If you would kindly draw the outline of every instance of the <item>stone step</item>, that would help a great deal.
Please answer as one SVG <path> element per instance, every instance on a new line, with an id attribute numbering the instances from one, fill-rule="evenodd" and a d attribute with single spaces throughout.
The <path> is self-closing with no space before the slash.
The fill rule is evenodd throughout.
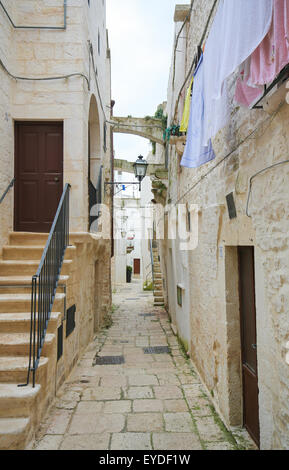
<path id="1" fill-rule="evenodd" d="M 156 280 L 162 280 L 162 274 L 160 273 L 155 273 L 154 276 Z"/>
<path id="2" fill-rule="evenodd" d="M 29 418 L 0 418 L 0 450 L 23 450 L 25 447 L 29 433 L 31 423 Z"/>
<path id="3" fill-rule="evenodd" d="M 159 307 L 164 307 L 164 302 L 154 302 L 154 306 Z"/>
<path id="4" fill-rule="evenodd" d="M 0 384 L 0 418 L 5 418 L 28 417 L 32 415 L 37 405 L 36 401 L 41 389 L 41 385 L 36 385 L 34 389 L 31 384 L 26 387 L 19 387 L 18 384 Z"/>
<path id="5" fill-rule="evenodd" d="M 156 303 L 164 303 L 164 298 L 162 297 L 154 297 L 155 304 Z"/>
<path id="6" fill-rule="evenodd" d="M 31 294 L 32 276 L 0 276 L 0 294 Z M 66 275 L 61 275 L 59 281 L 59 285 L 66 285 L 69 278 L 70 277 Z M 60 292 L 63 289 L 60 287 Z"/>
<path id="7" fill-rule="evenodd" d="M 46 245 L 29 245 L 27 246 L 9 245 L 3 247 L 3 253 L 2 251 L 3 260 L 36 260 L 40 262 L 45 246 Z M 66 249 L 65 259 L 73 259 L 75 255 L 76 251 L 76 246 L 71 246 Z"/>
<path id="8" fill-rule="evenodd" d="M 161 290 L 157 290 L 159 291 L 154 291 L 154 297 L 163 297 L 163 291 Z M 0 317 L 1 319 L 1 315 Z"/>
<path id="9" fill-rule="evenodd" d="M 45 246 L 46 243 L 48 238 L 48 234 L 44 233 L 40 233 L 18 232 L 11 232 L 9 235 L 9 244 L 12 245 L 22 246 L 23 245 L 38 245 Z"/>
<path id="10" fill-rule="evenodd" d="M 28 356 L 30 348 L 30 334 L 26 333 L 11 333 L 13 334 L 5 333 L 0 333 L 0 356 L 4 357 L 13 356 L 11 357 L 24 356 Z M 50 355 L 52 351 L 55 344 L 55 338 L 56 338 L 54 334 L 46 334 L 45 341 L 42 351 L 42 356 L 46 357 Z"/>
<path id="11" fill-rule="evenodd" d="M 0 261 L 0 276 L 16 276 L 20 274 L 32 276 L 36 274 L 39 264 L 39 262 L 35 260 L 31 261 L 25 260 L 27 261 L 8 260 Z M 64 260 L 61 273 L 63 275 L 68 275 L 72 262 L 72 260 Z"/>
<path id="12" fill-rule="evenodd" d="M 12 313 L 31 312 L 31 295 L 27 294 L 0 294 L 0 313 Z M 63 311 L 64 302 L 65 294 L 56 294 L 53 306 L 53 312 L 59 311 Z"/>
<path id="13" fill-rule="evenodd" d="M 0 318 L 0 333 L 30 333 L 31 318 L 31 314 L 28 312 L 24 313 L 20 312 L 21 313 L 1 313 Z M 48 328 L 48 333 L 54 333 L 60 323 L 63 314 L 59 312 L 53 312 L 49 321 Z"/>
<path id="14" fill-rule="evenodd" d="M 26 383 L 28 370 L 29 358 L 28 356 L 15 356 L 17 357 L 7 356 L 0 357 L 0 383 L 12 383 L 22 384 Z M 44 357 L 41 357 L 38 368 L 36 374 L 36 383 L 45 386 L 46 384 L 46 377 L 48 361 L 48 358 Z M 32 373 L 31 375 L 31 381 L 32 379 Z"/>

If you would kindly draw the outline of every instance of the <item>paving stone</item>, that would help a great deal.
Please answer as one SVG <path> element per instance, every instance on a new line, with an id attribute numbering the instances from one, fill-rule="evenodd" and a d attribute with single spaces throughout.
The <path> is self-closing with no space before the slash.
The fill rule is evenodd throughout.
<path id="1" fill-rule="evenodd" d="M 49 450 L 58 450 L 62 440 L 63 440 L 63 435 L 46 435 L 43 439 L 36 444 L 35 449 L 36 450 L 42 451 Z"/>
<path id="2" fill-rule="evenodd" d="M 66 430 L 72 415 L 72 411 L 60 410 L 56 409 L 53 413 L 50 419 L 48 420 L 47 425 L 46 434 L 58 434 L 56 435 L 64 434 Z"/>
<path id="3" fill-rule="evenodd" d="M 224 440 L 224 434 L 216 423 L 212 417 L 205 417 L 203 418 L 196 418 L 196 422 L 199 433 L 201 438 L 207 441 L 219 441 Z"/>
<path id="4" fill-rule="evenodd" d="M 138 399 L 133 401 L 133 411 L 137 413 L 140 412 L 162 412 L 164 408 L 163 402 L 161 400 L 155 399 Z"/>
<path id="5" fill-rule="evenodd" d="M 101 412 L 104 406 L 104 402 L 90 401 L 83 401 L 79 403 L 78 404 L 78 405 L 75 412 L 77 414 L 92 414 Z"/>
<path id="6" fill-rule="evenodd" d="M 132 386 L 139 386 L 154 385 L 158 385 L 158 380 L 156 376 L 152 375 L 137 375 L 135 376 L 130 376 L 129 379 L 129 384 Z"/>
<path id="7" fill-rule="evenodd" d="M 158 413 L 137 413 L 135 414 L 128 415 L 127 420 L 127 430 L 130 432 L 147 432 L 160 431 L 164 429 L 164 426 L 162 414 Z"/>
<path id="8" fill-rule="evenodd" d="M 170 399 L 183 398 L 183 395 L 181 390 L 180 387 L 171 385 L 169 386 L 157 386 L 153 387 L 154 389 L 155 397 L 159 399 Z"/>
<path id="9" fill-rule="evenodd" d="M 125 416 L 121 414 L 102 414 L 96 413 L 94 414 L 79 414 L 74 416 L 71 424 L 68 431 L 69 434 L 96 434 L 108 432 L 111 433 L 116 432 L 114 433 L 120 432 L 124 429 L 125 423 Z"/>
<path id="10" fill-rule="evenodd" d="M 103 433 L 101 434 L 86 434 L 74 436 L 69 436 L 65 437 L 60 447 L 60 450 L 107 450 L 109 445 L 110 435 L 111 434 Z"/>
<path id="11" fill-rule="evenodd" d="M 194 432 L 194 428 L 192 418 L 189 412 L 175 412 L 173 413 L 166 413 L 164 414 L 165 426 L 165 430 L 169 432 Z"/>
<path id="12" fill-rule="evenodd" d="M 188 406 L 185 400 L 180 399 L 178 400 L 165 400 L 165 410 L 168 412 L 188 412 Z"/>
<path id="13" fill-rule="evenodd" d="M 91 400 L 95 401 L 96 400 L 102 401 L 105 400 L 109 400 L 120 399 L 121 395 L 121 388 L 119 387 L 97 387 L 93 388 L 89 388 L 84 391 L 82 398 L 82 400 L 86 401 Z"/>
<path id="14" fill-rule="evenodd" d="M 35 449 L 44 450 L 142 450 L 147 451 L 152 450 L 152 445 L 155 450 L 198 450 L 202 448 L 201 441 L 208 450 L 232 450 L 234 446 L 214 421 L 209 405 L 210 400 L 204 396 L 202 385 L 190 362 L 183 357 L 178 341 L 171 330 L 167 315 L 163 308 L 153 308 L 153 295 L 141 296 L 141 283 L 133 282 L 124 296 L 123 286 L 118 288 L 119 292 L 113 303 L 121 305 L 114 317 L 114 325 L 103 334 L 99 334 L 87 349 L 67 381 L 58 394 L 54 407 L 49 411 L 50 415 L 40 427 Z M 101 356 L 109 356 L 124 355 L 126 363 L 119 365 L 92 365 L 97 352 Z M 169 346 L 173 354 L 144 354 L 143 347 Z M 139 316 L 140 313 L 156 314 L 154 319 Z M 141 301 L 126 302 L 127 297 L 137 298 Z"/>
<path id="15" fill-rule="evenodd" d="M 116 375 L 118 376 L 110 376 L 102 377 L 100 383 L 101 386 L 104 387 L 125 387 L 127 384 L 127 378 L 122 376 Z"/>
<path id="16" fill-rule="evenodd" d="M 106 413 L 128 413 L 132 411 L 132 402 L 128 400 L 120 400 L 116 401 L 109 401 L 104 403 L 104 407 L 103 412 Z"/>
<path id="17" fill-rule="evenodd" d="M 151 443 L 151 433 L 122 433 L 120 434 L 113 434 L 111 444 L 111 450 L 152 450 Z"/>
<path id="18" fill-rule="evenodd" d="M 126 397 L 130 399 L 147 398 L 153 398 L 153 392 L 151 388 L 146 386 L 141 386 L 139 387 L 129 387 L 129 388 L 126 394 Z"/>
<path id="19" fill-rule="evenodd" d="M 236 447 L 228 442 L 206 442 L 205 444 L 206 450 L 210 450 L 214 451 L 219 450 L 236 450 Z"/>
<path id="20" fill-rule="evenodd" d="M 153 446 L 155 450 L 202 450 L 202 446 L 196 434 L 190 433 L 172 433 L 164 432 L 162 433 L 154 433 L 152 438 L 153 442 Z"/>

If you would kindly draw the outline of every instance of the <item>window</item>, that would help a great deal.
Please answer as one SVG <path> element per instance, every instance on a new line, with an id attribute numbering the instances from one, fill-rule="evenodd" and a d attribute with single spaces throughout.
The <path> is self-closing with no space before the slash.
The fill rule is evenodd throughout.
<path id="1" fill-rule="evenodd" d="M 182 297 L 183 291 L 182 287 L 178 285 L 177 288 L 177 301 L 179 306 L 182 307 L 182 299 L 183 301 Z"/>

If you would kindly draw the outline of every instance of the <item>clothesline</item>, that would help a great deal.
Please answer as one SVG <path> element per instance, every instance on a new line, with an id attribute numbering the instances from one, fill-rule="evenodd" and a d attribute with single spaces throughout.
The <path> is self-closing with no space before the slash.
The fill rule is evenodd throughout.
<path id="1" fill-rule="evenodd" d="M 233 0 L 223 0 L 220 4 L 212 25 L 201 62 L 193 73 L 193 81 L 188 88 L 182 122 L 180 130 L 184 131 L 188 121 L 187 116 L 190 116 L 187 131 L 187 141 L 181 165 L 189 167 L 198 167 L 215 157 L 210 140 L 229 122 L 229 109 L 226 85 L 227 79 L 239 68 L 240 73 L 236 86 L 235 99 L 250 108 L 263 95 L 264 85 L 276 77 L 283 67 L 289 63 L 289 0 Z"/>

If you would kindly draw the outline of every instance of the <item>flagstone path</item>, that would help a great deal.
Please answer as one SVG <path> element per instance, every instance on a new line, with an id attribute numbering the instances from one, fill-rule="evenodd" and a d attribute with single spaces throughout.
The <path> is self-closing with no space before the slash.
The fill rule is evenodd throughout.
<path id="1" fill-rule="evenodd" d="M 114 295 L 113 301 L 115 306 L 112 316 L 113 322 L 111 327 L 102 331 L 90 345 L 67 381 L 61 388 L 55 401 L 42 424 L 33 448 L 39 450 L 231 450 L 252 447 L 243 430 L 236 429 L 233 434 L 226 429 L 214 409 L 198 377 L 181 348 L 171 329 L 167 314 L 164 309 L 153 307 L 153 294 L 142 292 L 140 281 L 133 280 L 132 284 L 121 286 Z M 123 356 L 125 363 L 110 365 L 95 365 L 97 356 Z M 169 346 L 169 353 L 161 354 L 145 354 L 144 347 Z"/>

